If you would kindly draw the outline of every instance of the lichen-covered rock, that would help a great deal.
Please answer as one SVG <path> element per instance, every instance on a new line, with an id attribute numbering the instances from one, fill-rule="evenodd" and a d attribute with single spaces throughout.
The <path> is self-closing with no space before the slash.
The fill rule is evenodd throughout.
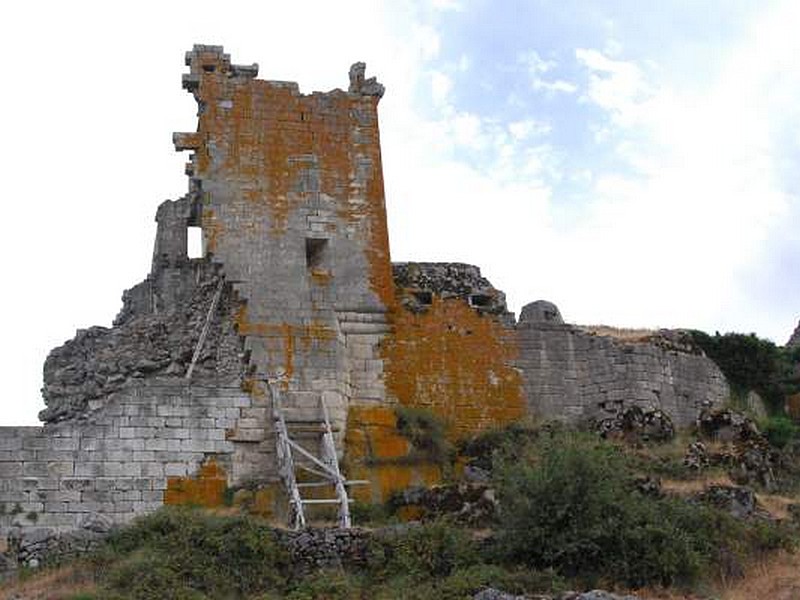
<path id="1" fill-rule="evenodd" d="M 755 422 L 743 414 L 727 408 L 705 407 L 699 414 L 697 420 L 697 427 L 699 432 L 703 437 L 717 441 L 738 442 L 762 437 Z"/>
<path id="2" fill-rule="evenodd" d="M 431 488 L 416 487 L 407 489 L 393 500 L 394 508 L 399 509 L 412 509 L 424 520 L 446 516 L 454 519 L 458 522 L 473 527 L 482 527 L 490 525 L 494 522 L 497 509 L 497 502 L 494 490 L 488 485 L 484 483 L 472 483 L 462 482 L 457 484 L 436 486 Z"/>
<path id="3" fill-rule="evenodd" d="M 729 475 L 733 481 L 741 485 L 759 485 L 767 489 L 773 489 L 776 483 L 775 468 L 779 460 L 779 453 L 763 438 L 755 438 L 746 440 L 737 444 L 734 462 L 729 471 Z"/>
<path id="4" fill-rule="evenodd" d="M 726 511 L 737 519 L 744 519 L 756 516 L 764 517 L 769 515 L 759 505 L 755 494 L 750 488 L 719 485 L 714 485 L 695 496 L 693 499 Z"/>
<path id="5" fill-rule="evenodd" d="M 698 431 L 704 438 L 724 443 L 722 448 L 713 453 L 708 454 L 707 459 L 710 464 L 726 466 L 731 479 L 739 485 L 758 485 L 772 490 L 776 482 L 775 472 L 780 460 L 780 454 L 761 433 L 753 420 L 738 412 L 728 409 L 715 409 L 707 408 L 700 412 L 697 423 Z"/>
<path id="6" fill-rule="evenodd" d="M 595 424 L 595 428 L 602 437 L 611 438 L 621 438 L 630 442 L 653 441 L 663 442 L 672 439 L 675 434 L 675 427 L 670 416 L 660 409 L 644 409 L 638 406 L 630 406 L 616 412 L 609 416 L 598 419 Z"/>
<path id="7" fill-rule="evenodd" d="M 700 441 L 693 441 L 688 447 L 683 460 L 683 464 L 687 467 L 694 470 L 699 471 L 709 466 L 709 456 L 706 446 Z"/>
<path id="8" fill-rule="evenodd" d="M 509 594 L 494 588 L 486 588 L 473 595 L 473 600 L 526 600 L 526 596 L 521 596 Z"/>

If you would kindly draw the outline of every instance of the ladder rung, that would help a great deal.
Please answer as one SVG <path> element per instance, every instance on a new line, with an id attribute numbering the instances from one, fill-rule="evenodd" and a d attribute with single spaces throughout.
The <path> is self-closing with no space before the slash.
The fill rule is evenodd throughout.
<path id="1" fill-rule="evenodd" d="M 319 481 L 317 482 L 298 482 L 296 487 L 305 488 L 320 487 L 331 486 L 335 486 L 337 482 L 331 481 Z M 367 480 L 347 480 L 343 481 L 344 485 L 366 485 L 371 483 Z"/>
<path id="2" fill-rule="evenodd" d="M 341 500 L 337 498 L 327 498 L 325 499 L 306 499 L 302 500 L 302 504 L 341 504 Z M 348 499 L 348 503 L 352 503 L 353 501 L 352 499 Z"/>
<path id="3" fill-rule="evenodd" d="M 323 426 L 302 425 L 300 424 L 296 425 L 292 425 L 287 423 L 287 430 L 291 431 L 291 433 L 326 433 L 327 429 Z M 337 427 L 331 427 L 331 432 L 338 432 L 341 430 Z M 277 429 L 273 431 L 278 431 Z"/>

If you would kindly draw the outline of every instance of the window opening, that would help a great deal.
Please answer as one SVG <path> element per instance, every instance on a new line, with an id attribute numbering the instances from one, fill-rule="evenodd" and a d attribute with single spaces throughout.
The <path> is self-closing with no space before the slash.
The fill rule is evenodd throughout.
<path id="1" fill-rule="evenodd" d="M 203 258 L 202 228 L 191 226 L 187 228 L 187 254 L 190 259 L 199 258 Z"/>
<path id="2" fill-rule="evenodd" d="M 328 243 L 328 239 L 310 238 L 306 238 L 306 263 L 309 270 L 322 268 L 324 265 L 326 252 Z"/>
<path id="3" fill-rule="evenodd" d="M 481 294 L 470 295 L 469 301 L 470 305 L 474 307 L 486 307 L 490 305 L 492 300 L 491 296 Z"/>
<path id="4" fill-rule="evenodd" d="M 417 291 L 412 294 L 418 302 L 423 305 L 431 305 L 433 300 L 432 292 L 426 291 Z"/>

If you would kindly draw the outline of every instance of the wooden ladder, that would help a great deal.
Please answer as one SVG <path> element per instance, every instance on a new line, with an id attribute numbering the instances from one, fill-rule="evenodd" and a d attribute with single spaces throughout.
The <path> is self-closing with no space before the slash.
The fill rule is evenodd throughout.
<path id="1" fill-rule="evenodd" d="M 193 353 L 190 365 L 185 375 L 185 380 L 190 380 L 206 339 L 218 304 L 223 290 L 225 281 L 224 277 L 220 276 L 218 284 L 207 313 L 205 321 Z"/>
<path id="2" fill-rule="evenodd" d="M 340 469 L 329 414 L 324 399 L 320 396 L 320 417 L 316 419 L 292 420 L 285 417 L 282 402 L 282 393 L 276 380 L 269 380 L 268 385 L 272 401 L 273 417 L 276 435 L 276 454 L 279 474 L 287 492 L 290 510 L 289 526 L 296 530 L 304 528 L 307 524 L 305 506 L 312 505 L 333 504 L 338 505 L 338 526 L 342 528 L 351 528 L 351 519 L 347 486 L 370 483 L 366 481 L 346 480 Z M 301 431 L 322 434 L 319 452 L 319 457 L 293 439 L 290 434 L 290 428 L 294 431 Z M 333 486 L 335 493 L 335 498 L 302 498 L 301 489 L 308 488 L 319 488 Z M 319 478 L 317 481 L 297 482 L 297 469 L 303 470 Z M 299 430 L 294 426 L 300 426 Z"/>

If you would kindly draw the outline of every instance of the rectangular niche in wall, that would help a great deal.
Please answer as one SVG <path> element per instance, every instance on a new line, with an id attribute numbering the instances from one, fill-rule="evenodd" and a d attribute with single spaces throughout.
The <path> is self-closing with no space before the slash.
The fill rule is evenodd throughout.
<path id="1" fill-rule="evenodd" d="M 190 259 L 195 258 L 203 258 L 202 229 L 203 228 L 191 226 L 187 228 L 187 254 Z"/>
<path id="2" fill-rule="evenodd" d="M 306 262 L 308 270 L 323 269 L 326 267 L 326 262 L 328 246 L 328 240 L 319 238 L 306 238 Z"/>

